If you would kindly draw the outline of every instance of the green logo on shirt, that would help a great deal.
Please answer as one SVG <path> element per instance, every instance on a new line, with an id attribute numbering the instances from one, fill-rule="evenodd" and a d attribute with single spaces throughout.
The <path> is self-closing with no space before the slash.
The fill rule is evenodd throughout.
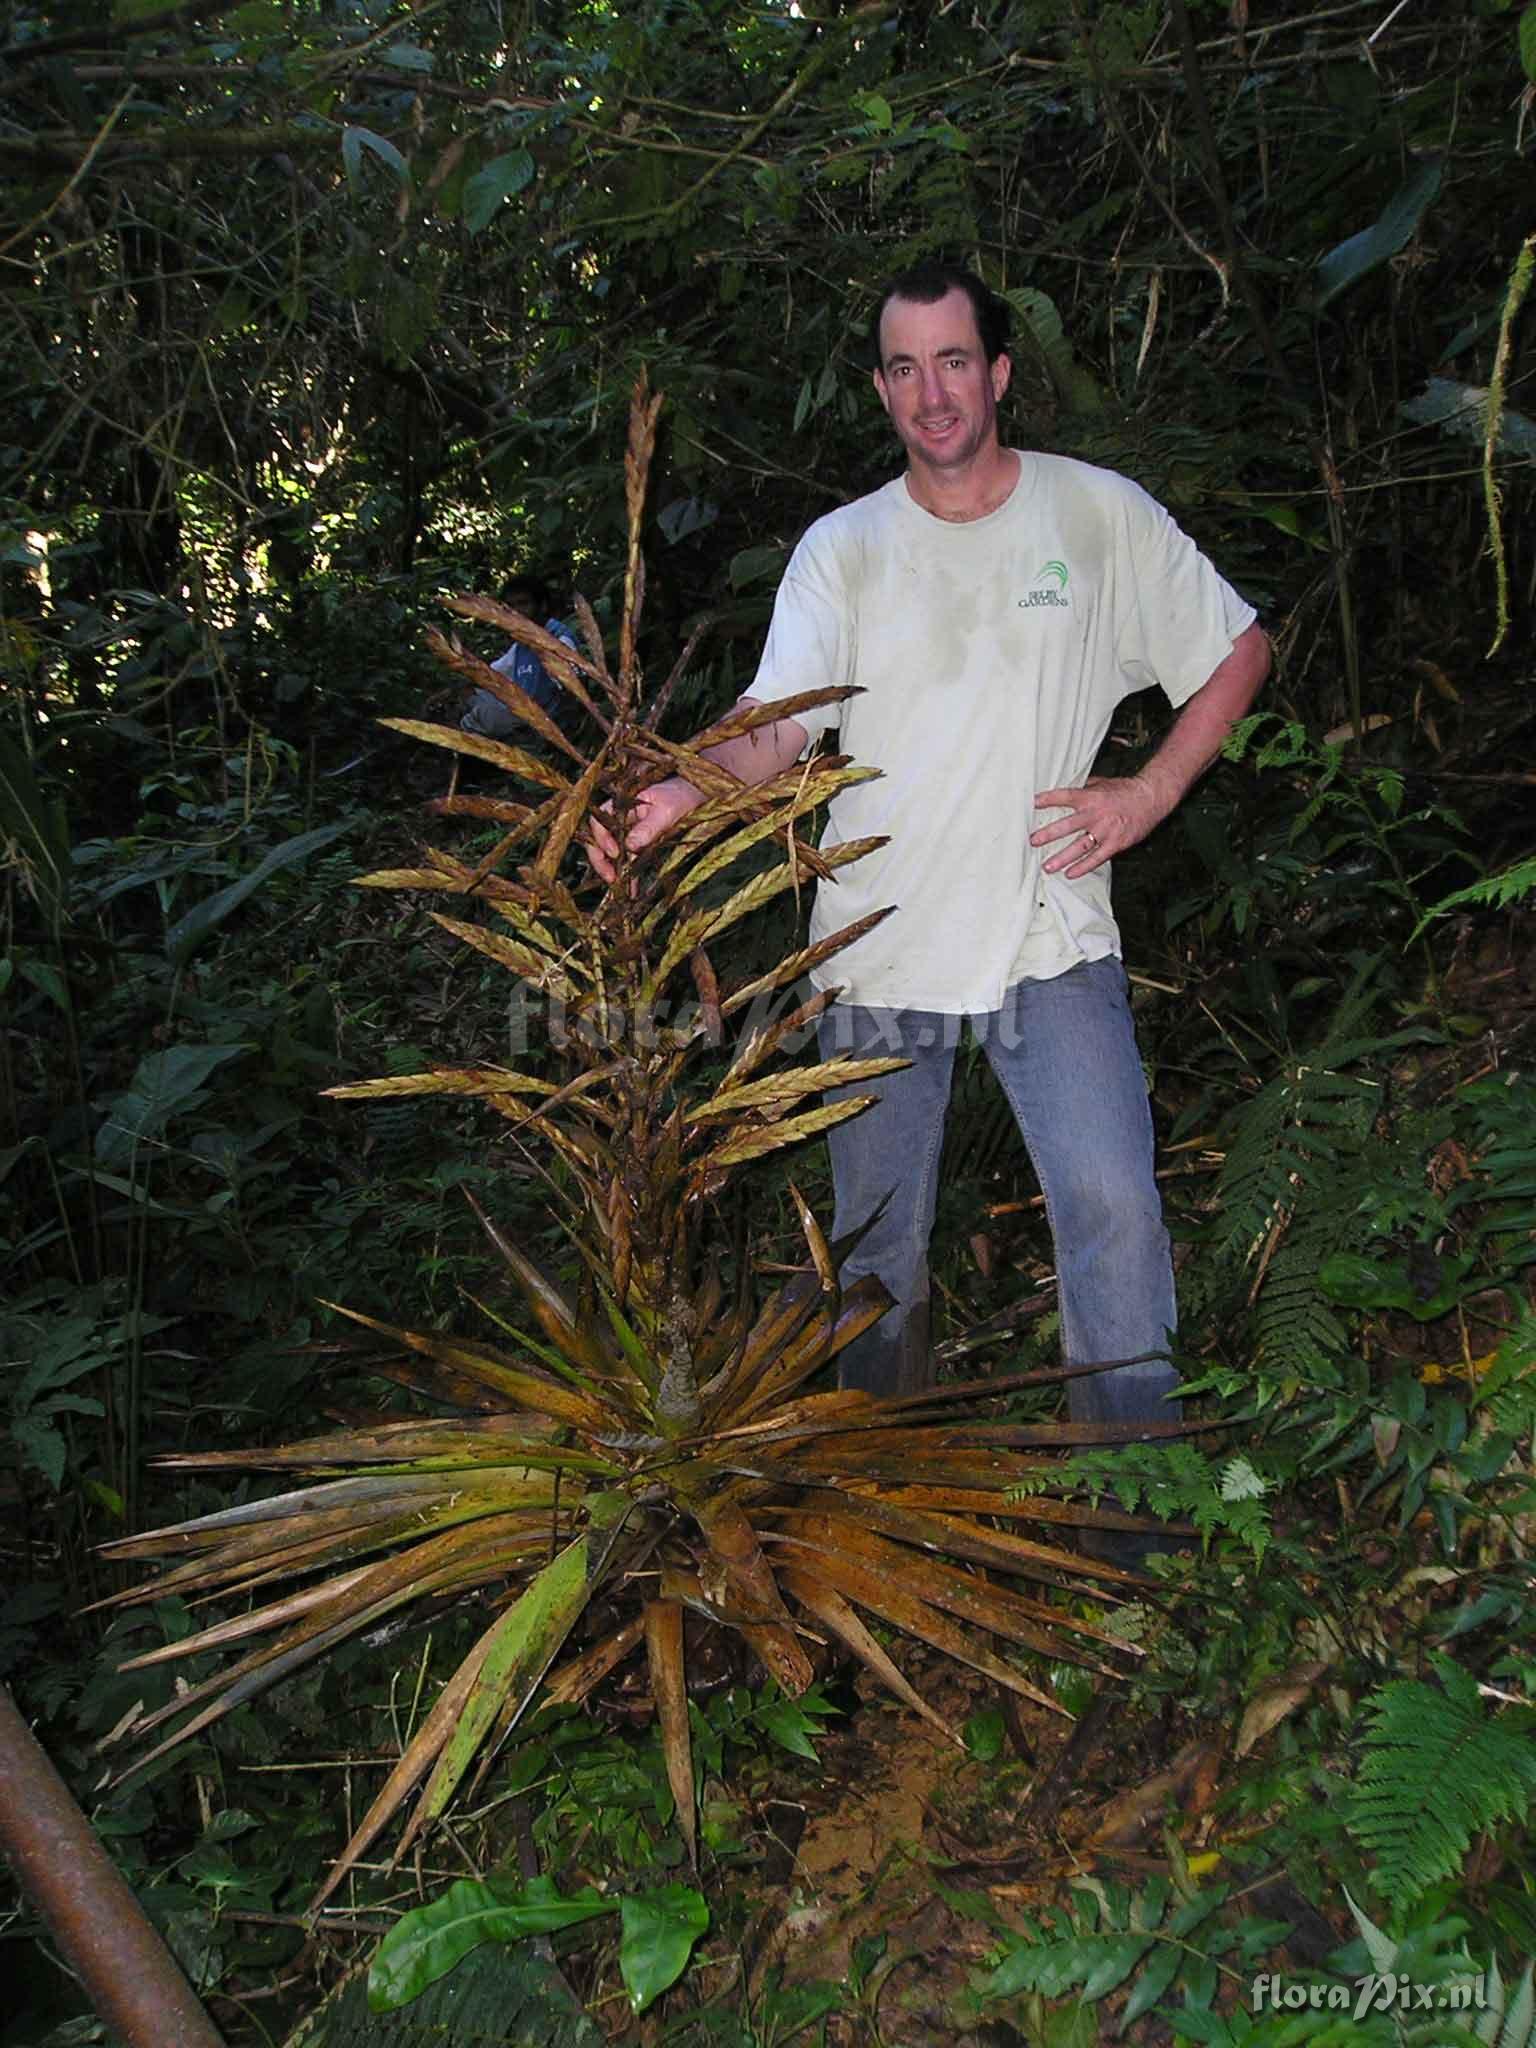
<path id="1" fill-rule="evenodd" d="M 1061 607 L 1071 608 L 1066 593 L 1069 580 L 1069 570 L 1062 561 L 1053 559 L 1044 564 L 1033 580 L 1033 586 L 1027 594 L 1019 600 L 1019 608 Z"/>

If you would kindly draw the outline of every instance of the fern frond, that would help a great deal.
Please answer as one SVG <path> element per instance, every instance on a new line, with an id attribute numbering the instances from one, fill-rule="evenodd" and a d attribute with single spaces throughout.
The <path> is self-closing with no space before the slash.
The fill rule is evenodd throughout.
<path id="1" fill-rule="evenodd" d="M 1486 1713 L 1474 1679 L 1450 1658 L 1436 1653 L 1430 1660 L 1441 1682 L 1439 1687 L 1417 1680 L 1396 1680 L 1382 1687 L 1365 1705 L 1369 1723 L 1359 1777 L 1346 1824 L 1351 1835 L 1376 1858 L 1372 1882 L 1393 1908 L 1405 1908 L 1458 1869 L 1474 1835 L 1501 1821 L 1521 1820 L 1536 1798 L 1536 1711 L 1519 1707 L 1491 1717 Z"/>
<path id="2" fill-rule="evenodd" d="M 1175 1440 L 1162 1443 L 1132 1444 L 1077 1453 L 1064 1464 L 1053 1467 L 1048 1476 L 1054 1491 L 1064 1482 L 1084 1490 L 1094 1505 L 1110 1490 L 1128 1514 L 1142 1509 L 1162 1519 L 1190 1520 L 1204 1538 L 1221 1528 L 1244 1542 L 1261 1560 L 1270 1540 L 1269 1511 L 1265 1503 L 1270 1485 L 1246 1457 L 1231 1457 L 1221 1468 L 1191 1444 Z M 1009 1488 L 1008 1499 L 1019 1500 L 1041 1490 L 1031 1474 Z"/>
<path id="3" fill-rule="evenodd" d="M 1502 1341 L 1479 1389 L 1479 1406 L 1494 1430 L 1520 1436 L 1536 1427 L 1536 1314 L 1527 1311 Z"/>
<path id="4" fill-rule="evenodd" d="M 1428 923 L 1458 908 L 1471 907 L 1504 908 L 1536 891 L 1536 857 L 1531 857 L 1493 876 L 1486 876 L 1444 898 L 1424 913 L 1411 937 L 1416 939 Z"/>

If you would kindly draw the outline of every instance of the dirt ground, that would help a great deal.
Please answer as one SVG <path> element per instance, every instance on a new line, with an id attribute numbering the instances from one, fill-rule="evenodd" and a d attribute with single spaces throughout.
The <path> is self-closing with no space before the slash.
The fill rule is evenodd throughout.
<path id="1" fill-rule="evenodd" d="M 1193 1818 L 1214 1793 L 1213 1757 L 1192 1747 L 1168 1768 L 1161 1724 L 1095 1707 L 1081 1725 L 1022 1701 L 1001 1754 L 979 1762 L 915 1716 L 875 1694 L 818 1745 L 824 1777 L 803 1799 L 804 1823 L 788 1881 L 760 1910 L 750 1962 L 749 2003 L 776 1972 L 785 1984 L 819 1980 L 847 1987 L 858 1947 L 883 1936 L 885 1947 L 854 2009 L 831 2016 L 826 2037 L 841 2048 L 878 2040 L 886 2048 L 1003 2048 L 1024 2038 L 1000 2012 L 983 2010 L 976 1989 L 1001 1930 L 1053 1897 L 1072 1875 L 1109 1874 L 1119 1856 L 1142 1863 L 1130 1845 L 1175 1802 Z M 908 1673 L 954 1727 L 999 1702 L 988 1680 L 935 1661 L 931 1670 Z"/>

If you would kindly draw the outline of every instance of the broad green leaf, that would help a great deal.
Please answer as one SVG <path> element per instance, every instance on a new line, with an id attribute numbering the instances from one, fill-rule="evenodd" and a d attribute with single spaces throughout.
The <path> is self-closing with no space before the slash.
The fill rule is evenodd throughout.
<path id="1" fill-rule="evenodd" d="M 1085 2000 L 1073 1999 L 1047 2013 L 1038 2039 L 1040 2048 L 1097 2048 L 1102 2038 L 1097 2015 Z"/>
<path id="2" fill-rule="evenodd" d="M 621 1903 L 620 1971 L 634 2013 L 643 2011 L 681 1976 L 696 1942 L 709 1925 L 709 1910 L 700 1892 L 676 1883 L 647 1894 L 626 1896 Z"/>
<path id="3" fill-rule="evenodd" d="M 504 201 L 522 191 L 532 180 L 535 168 L 533 156 L 524 148 L 496 157 L 465 184 L 461 216 L 469 234 L 478 234 L 488 225 Z"/>
<path id="4" fill-rule="evenodd" d="M 220 1810 L 209 1824 L 204 1837 L 206 1841 L 218 1842 L 238 1838 L 261 1824 L 256 1816 L 246 1810 L 237 1808 Z"/>
<path id="5" fill-rule="evenodd" d="M 1356 1903 L 1346 1887 L 1344 1897 L 1369 1954 L 1373 1969 L 1379 1974 L 1384 1975 L 1392 1971 L 1398 1952 L 1399 1943 L 1375 1924 Z"/>
<path id="6" fill-rule="evenodd" d="M 1103 408 L 1103 393 L 1093 376 L 1077 365 L 1056 304 L 1047 294 L 1033 287 L 1018 287 L 1002 294 L 1018 321 L 1018 339 L 1014 353 L 1031 346 L 1045 368 L 1059 400 L 1079 412 L 1095 412 Z"/>
<path id="7" fill-rule="evenodd" d="M 434 1819 L 443 1811 L 490 1728 L 517 1694 L 526 1698 L 541 1677 L 589 1599 L 595 1574 L 588 1575 L 593 1551 L 603 1560 L 611 1542 L 586 1533 L 575 1538 L 535 1577 L 505 1615 L 457 1723 L 442 1752 L 423 1797 L 416 1824 Z"/>
<path id="8" fill-rule="evenodd" d="M 142 1059 L 126 1092 L 116 1098 L 95 1138 L 94 1155 L 98 1162 L 108 1166 L 126 1162 L 140 1143 L 158 1133 L 173 1114 L 187 1105 L 219 1067 L 253 1050 L 248 1043 L 217 1045 L 176 1045 Z"/>
<path id="9" fill-rule="evenodd" d="M 415 44 L 401 41 L 390 45 L 381 53 L 383 62 L 395 68 L 424 73 L 430 72 L 434 66 L 434 53 Z"/>
<path id="10" fill-rule="evenodd" d="M 355 186 L 360 178 L 364 151 L 371 153 L 404 185 L 409 184 L 410 174 L 405 159 L 394 144 L 370 129 L 357 125 L 348 125 L 343 129 L 342 140 L 343 163 L 349 182 Z"/>
<path id="11" fill-rule="evenodd" d="M 1153 1944 L 1154 1936 L 1138 1934 L 1118 1934 L 1099 1938 L 1100 1953 L 1082 1988 L 1082 1996 L 1089 2002 L 1097 2001 L 1119 1986 L 1147 1953 Z"/>
<path id="12" fill-rule="evenodd" d="M 166 951 L 173 964 L 183 965 L 203 940 L 222 923 L 275 872 L 302 861 L 351 830 L 351 819 L 332 823 L 295 836 L 272 849 L 250 873 L 192 908 L 166 932 Z"/>
<path id="13" fill-rule="evenodd" d="M 786 554 L 782 547 L 766 544 L 749 547 L 738 552 L 731 560 L 729 573 L 732 590 L 738 593 L 752 585 L 778 573 L 782 568 Z"/>
<path id="14" fill-rule="evenodd" d="M 657 524 L 669 544 L 675 544 L 714 524 L 720 514 L 716 501 L 706 497 L 694 496 L 672 500 L 657 515 Z"/>
<path id="15" fill-rule="evenodd" d="M 1437 426 L 1454 435 L 1482 446 L 1487 439 L 1489 387 L 1472 385 L 1442 377 L 1430 377 L 1422 392 L 1402 402 L 1399 408 L 1403 416 L 1419 424 Z M 1500 411 L 1495 442 L 1496 452 L 1507 457 L 1536 457 L 1536 421 L 1529 414 L 1506 407 Z"/>
<path id="16" fill-rule="evenodd" d="M 1413 236 L 1423 216 L 1439 192 L 1443 177 L 1443 163 L 1437 158 L 1421 162 L 1372 226 L 1346 239 L 1322 257 L 1316 267 L 1319 312 L 1344 291 L 1399 253 Z"/>
<path id="17" fill-rule="evenodd" d="M 1002 1752 L 1007 1727 L 1000 1709 L 994 1707 L 980 1710 L 967 1719 L 963 1731 L 963 1739 L 967 1750 L 973 1759 L 983 1762 L 993 1762 Z"/>
<path id="18" fill-rule="evenodd" d="M 1170 1987 L 1184 1959 L 1184 1949 L 1173 1943 L 1163 1943 L 1149 1959 L 1132 1986 L 1116 2030 L 1122 2032 L 1151 2009 Z"/>
<path id="19" fill-rule="evenodd" d="M 1522 66 L 1529 81 L 1536 84 L 1536 0 L 1522 11 L 1518 27 L 1518 46 Z"/>
<path id="20" fill-rule="evenodd" d="M 809 1737 L 818 1731 L 815 1723 L 794 1699 L 784 1698 L 766 1704 L 759 1710 L 757 1718 L 764 1731 L 783 1748 L 810 1761 L 817 1761 L 817 1753 Z"/>
<path id="21" fill-rule="evenodd" d="M 51 963 L 31 958 L 21 960 L 20 969 L 22 977 L 42 992 L 66 1015 L 70 1014 L 71 1004 L 67 982 L 60 970 Z"/>
<path id="22" fill-rule="evenodd" d="M 62 1484 L 66 1461 L 66 1444 L 60 1432 L 43 1421 L 33 1417 L 18 1417 L 11 1421 L 8 1432 L 13 1447 L 20 1453 L 23 1463 L 31 1466 L 43 1476 L 54 1491 L 58 1491 Z"/>
<path id="23" fill-rule="evenodd" d="M 459 1880 L 440 1897 L 402 1917 L 380 1943 L 367 1973 L 369 2009 L 379 2013 L 398 2009 L 455 1966 L 466 1954 L 486 1941 L 508 1942 L 577 1925 L 613 1909 L 613 1903 L 590 1889 L 562 1899 L 550 1878 L 540 1877 L 521 1888 L 496 1881 Z"/>
<path id="24" fill-rule="evenodd" d="M 879 133 L 889 133 L 893 124 L 893 113 L 889 101 L 876 91 L 854 93 L 851 104 L 864 115 L 874 130 Z"/>
<path id="25" fill-rule="evenodd" d="M 1318 1287 L 1327 1298 L 1342 1305 L 1362 1309 L 1389 1308 L 1401 1309 L 1420 1321 L 1432 1321 L 1449 1312 L 1463 1291 L 1461 1285 L 1474 1261 L 1465 1256 L 1441 1259 L 1435 1263 L 1428 1292 L 1417 1288 L 1404 1261 L 1376 1261 L 1355 1253 L 1337 1252 L 1324 1261 L 1318 1272 Z"/>

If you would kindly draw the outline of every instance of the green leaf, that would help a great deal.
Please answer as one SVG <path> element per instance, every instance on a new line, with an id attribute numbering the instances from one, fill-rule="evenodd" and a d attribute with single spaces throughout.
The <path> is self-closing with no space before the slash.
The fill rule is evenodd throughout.
<path id="1" fill-rule="evenodd" d="M 1122 2032 L 1149 2011 L 1170 1987 L 1184 1959 L 1184 1952 L 1179 1946 L 1164 1942 L 1152 1956 L 1132 1986 L 1116 2030 Z"/>
<path id="2" fill-rule="evenodd" d="M 491 1725 L 517 1694 L 523 1702 L 542 1676 L 589 1599 L 613 1540 L 594 1531 L 577 1536 L 536 1574 L 503 1617 L 455 1727 L 445 1743 L 422 1798 L 423 1819 L 432 1820 L 443 1812 Z"/>
<path id="3" fill-rule="evenodd" d="M 1521 63 L 1528 80 L 1536 84 L 1536 0 L 1522 11 L 1518 27 L 1518 45 Z"/>
<path id="4" fill-rule="evenodd" d="M 434 54 L 418 45 L 407 42 L 398 42 L 387 47 L 382 53 L 383 62 L 395 68 L 424 73 L 430 72 L 434 66 Z"/>
<path id="5" fill-rule="evenodd" d="M 1154 1936 L 1142 1934 L 1124 1934 L 1104 1937 L 1101 1943 L 1102 1951 L 1082 1987 L 1082 1995 L 1088 2002 L 1095 2002 L 1119 1986 L 1152 1947 Z"/>
<path id="6" fill-rule="evenodd" d="M 61 1433 L 35 1417 L 18 1417 L 11 1421 L 8 1433 L 15 1449 L 20 1452 L 23 1461 L 39 1472 L 56 1493 L 62 1485 L 66 1461 L 66 1445 Z"/>
<path id="7" fill-rule="evenodd" d="M 373 2012 L 392 2011 L 404 2005 L 457 1964 L 466 1954 L 486 1941 L 513 1942 L 531 1934 L 547 1933 L 576 1925 L 612 1910 L 613 1903 L 589 1888 L 569 1898 L 561 1898 L 552 1879 L 540 1877 L 523 1887 L 510 1887 L 499 1881 L 459 1880 L 437 1899 L 404 1915 L 381 1941 L 368 1972 L 368 2003 Z"/>
<path id="8" fill-rule="evenodd" d="M 260 1824 L 256 1816 L 244 1809 L 224 1809 L 215 1815 L 205 1831 L 204 1841 L 219 1842 L 236 1838 L 247 1833 Z"/>
<path id="9" fill-rule="evenodd" d="M 50 963 L 28 957 L 20 962 L 20 971 L 23 978 L 37 988 L 68 1016 L 71 1010 L 69 991 L 65 978 L 58 968 Z"/>
<path id="10" fill-rule="evenodd" d="M 215 1070 L 254 1049 L 248 1043 L 217 1045 L 178 1045 L 145 1057 L 140 1063 L 126 1092 L 116 1098 L 95 1138 L 94 1157 L 104 1165 L 122 1164 L 131 1158 L 137 1146 L 160 1131 L 173 1114 L 188 1105 Z"/>
<path id="11" fill-rule="evenodd" d="M 732 590 L 738 592 L 779 572 L 785 559 L 784 548 L 773 545 L 757 545 L 738 552 L 731 560 L 729 573 Z"/>
<path id="12" fill-rule="evenodd" d="M 1364 1309 L 1385 1308 L 1401 1309 L 1420 1321 L 1433 1321 L 1450 1311 L 1463 1291 L 1461 1284 L 1475 1262 L 1469 1255 L 1446 1257 L 1435 1262 L 1427 1292 L 1415 1286 L 1406 1264 L 1374 1261 L 1354 1253 L 1339 1252 L 1324 1261 L 1318 1272 L 1318 1286 L 1327 1299 L 1346 1306 Z"/>
<path id="13" fill-rule="evenodd" d="M 627 1896 L 621 1902 L 620 1972 L 634 2012 L 638 2015 L 679 1978 L 687 1964 L 695 1944 L 709 1925 L 709 1910 L 701 1894 L 690 1887 L 675 1884 L 647 1894 Z"/>
<path id="14" fill-rule="evenodd" d="M 360 177 L 364 150 L 371 153 L 392 172 L 403 186 L 410 183 L 409 169 L 404 158 L 394 144 L 370 129 L 355 124 L 344 127 L 342 135 L 343 163 L 349 183 L 356 187 Z"/>
<path id="15" fill-rule="evenodd" d="M 1399 1943 L 1378 1927 L 1360 1907 L 1345 1887 L 1344 1896 L 1364 1942 L 1374 1970 L 1381 1976 L 1392 1971 L 1398 1951 Z"/>
<path id="16" fill-rule="evenodd" d="M 1400 414 L 1420 425 L 1436 426 L 1453 435 L 1483 446 L 1487 439 L 1489 388 L 1438 376 L 1428 378 L 1422 392 L 1400 403 Z M 1536 418 L 1506 406 L 1500 409 L 1494 449 L 1501 455 L 1527 459 L 1536 454 Z"/>
<path id="17" fill-rule="evenodd" d="M 813 1762 L 817 1760 L 817 1753 L 809 1738 L 816 1731 L 815 1726 L 794 1700 L 782 1699 L 765 1704 L 759 1711 L 757 1718 L 765 1732 L 784 1749 Z"/>
<path id="18" fill-rule="evenodd" d="M 343 820 L 298 835 L 275 846 L 249 874 L 196 905 L 167 930 L 166 951 L 174 965 L 183 965 L 204 939 L 221 924 L 275 872 L 302 861 L 351 829 L 352 820 Z"/>
<path id="19" fill-rule="evenodd" d="M 882 95 L 876 92 L 859 92 L 852 95 L 852 103 L 857 110 L 862 113 L 876 132 L 889 133 L 893 124 L 893 113 L 889 101 Z"/>
<path id="20" fill-rule="evenodd" d="M 1047 294 L 1033 287 L 1018 287 L 1002 293 L 1018 322 L 1015 354 L 1037 353 L 1059 400 L 1078 412 L 1095 412 L 1103 407 L 1104 395 L 1093 376 L 1076 363 L 1057 305 Z"/>
<path id="21" fill-rule="evenodd" d="M 1421 163 L 1372 226 L 1350 237 L 1323 256 L 1317 264 L 1317 310 L 1321 311 L 1336 297 L 1400 252 L 1413 236 L 1423 216 L 1439 192 L 1443 178 L 1443 163 L 1437 158 Z"/>
<path id="22" fill-rule="evenodd" d="M 993 1707 L 978 1711 L 966 1721 L 963 1731 L 963 1738 L 967 1751 L 976 1761 L 993 1762 L 1002 1752 L 1007 1728 L 1000 1708 Z"/>
<path id="23" fill-rule="evenodd" d="M 533 179 L 535 168 L 533 156 L 524 148 L 496 157 L 465 184 L 461 217 L 469 234 L 478 234 L 488 225 L 504 201 L 522 191 Z"/>
<path id="24" fill-rule="evenodd" d="M 1231 1459 L 1222 1469 L 1220 1485 L 1221 1499 L 1228 1501 L 1262 1498 L 1267 1490 L 1267 1483 L 1245 1457 L 1238 1456 Z"/>

